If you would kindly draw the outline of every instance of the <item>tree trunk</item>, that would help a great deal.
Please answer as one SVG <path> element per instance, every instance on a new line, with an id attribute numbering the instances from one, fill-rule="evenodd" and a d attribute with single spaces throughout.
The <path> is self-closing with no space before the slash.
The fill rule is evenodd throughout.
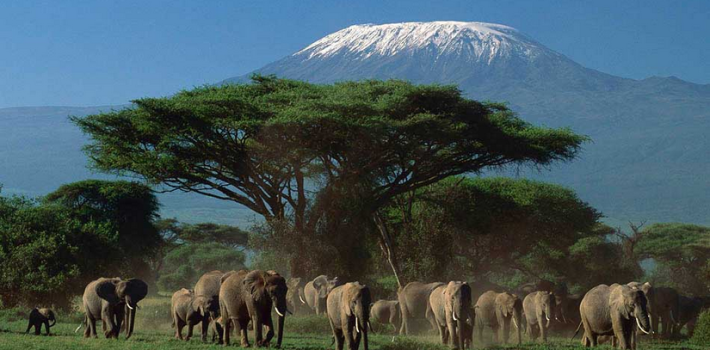
<path id="1" fill-rule="evenodd" d="M 392 270 L 395 278 L 400 289 L 404 286 L 400 277 L 400 271 L 395 250 L 391 236 L 387 227 L 379 212 L 375 212 L 373 215 L 373 220 L 378 229 L 379 235 L 379 241 L 380 247 Z"/>

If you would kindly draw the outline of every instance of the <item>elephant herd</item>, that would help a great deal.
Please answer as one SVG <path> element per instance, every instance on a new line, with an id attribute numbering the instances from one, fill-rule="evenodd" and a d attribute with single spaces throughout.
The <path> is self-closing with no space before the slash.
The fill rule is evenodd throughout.
<path id="1" fill-rule="evenodd" d="M 637 337 L 644 334 L 663 337 L 678 336 L 684 326 L 692 336 L 697 317 L 704 308 L 710 307 L 710 297 L 697 298 L 684 297 L 672 288 L 654 287 L 649 283 L 632 282 L 625 284 L 600 285 L 583 294 L 570 294 L 550 283 L 522 286 L 513 291 L 491 284 L 455 281 L 430 283 L 412 282 L 397 291 L 397 300 L 380 300 L 373 302 L 370 288 L 357 282 L 343 283 L 337 277 L 331 279 L 323 274 L 308 282 L 301 278 L 286 279 L 274 271 L 213 271 L 203 274 L 192 290 L 184 288 L 172 294 L 170 311 L 176 339 L 190 340 L 195 326 L 201 325 L 201 339 L 207 341 L 210 332 L 212 340 L 229 346 L 232 330 L 239 335 L 241 347 L 249 347 L 248 330 L 253 330 L 256 345 L 268 347 L 275 335 L 277 348 L 282 344 L 286 313 L 313 313 L 327 317 L 338 349 L 358 349 L 361 341 L 368 350 L 368 331 L 371 319 L 380 325 L 391 326 L 403 336 L 417 333 L 418 325 L 427 324 L 439 334 L 441 342 L 457 349 L 471 348 L 475 332 L 480 342 L 487 342 L 483 335 L 484 329 L 490 329 L 493 342 L 509 343 L 512 330 L 516 333 L 515 342 L 521 344 L 523 331 L 531 341 L 546 341 L 550 330 L 577 334 L 583 329 L 582 344 L 589 347 L 608 341 L 622 349 L 635 349 Z M 85 313 L 84 321 L 76 330 L 85 325 L 84 337 L 97 337 L 96 322 L 100 320 L 105 338 L 117 338 L 123 328 L 128 339 L 132 334 L 139 302 L 148 295 L 148 285 L 140 279 L 101 278 L 87 284 L 82 300 Z M 51 309 L 36 309 L 31 312 L 27 332 L 34 326 L 36 335 L 44 324 L 47 331 L 56 321 Z M 184 338 L 182 333 L 185 326 L 189 328 Z M 277 315 L 275 328 L 272 311 Z"/>
<path id="2" fill-rule="evenodd" d="M 379 324 L 390 325 L 402 335 L 415 334 L 418 319 L 439 333 L 442 344 L 448 344 L 457 349 L 470 347 L 475 333 L 480 341 L 486 342 L 482 335 L 485 329 L 491 329 L 493 342 L 509 343 L 513 329 L 516 335 L 515 340 L 520 345 L 524 333 L 531 341 L 546 341 L 550 331 L 577 335 L 583 329 L 582 343 L 589 348 L 607 340 L 622 349 L 636 348 L 636 335 L 645 334 L 663 337 L 678 336 L 682 327 L 688 326 L 688 334 L 692 335 L 695 321 L 703 308 L 710 307 L 710 298 L 690 298 L 679 295 L 674 289 L 665 287 L 654 288 L 650 283 L 633 282 L 626 284 L 600 285 L 583 294 L 568 294 L 565 288 L 557 288 L 551 283 L 541 283 L 519 287 L 513 293 L 495 285 L 452 281 L 448 283 L 430 283 L 412 282 L 397 291 L 397 300 L 378 300 L 370 306 L 370 317 Z M 315 292 L 307 292 L 300 279 L 289 279 L 289 286 L 294 288 L 289 303 L 295 307 L 300 304 L 319 314 L 318 300 Z M 332 285 L 323 284 L 326 297 Z M 328 281 L 325 276 L 321 276 L 323 281 Z"/>

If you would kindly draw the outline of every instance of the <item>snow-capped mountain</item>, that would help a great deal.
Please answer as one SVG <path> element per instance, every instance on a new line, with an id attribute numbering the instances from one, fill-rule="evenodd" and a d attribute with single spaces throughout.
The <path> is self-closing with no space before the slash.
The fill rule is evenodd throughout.
<path id="1" fill-rule="evenodd" d="M 505 60 L 515 56 L 526 57 L 531 60 L 541 55 L 553 53 L 509 26 L 477 22 L 414 22 L 379 25 L 366 24 L 362 25 L 355 25 L 329 35 L 315 42 L 293 55 L 305 60 L 330 58 L 342 55 L 354 60 L 374 59 L 402 55 L 412 55 L 424 53 L 432 56 L 437 60 L 452 55 L 471 63 L 491 64 L 497 60 Z"/>
<path id="2" fill-rule="evenodd" d="M 653 77 L 641 80 L 618 77 L 584 67 L 513 28 L 504 25 L 474 22 L 413 22 L 379 25 L 354 25 L 328 35 L 298 51 L 255 71 L 260 73 L 320 83 L 348 80 L 397 78 L 419 83 L 457 84 L 471 99 L 505 101 L 525 119 L 534 123 L 557 127 L 566 126 L 593 138 L 580 157 L 572 163 L 558 166 L 551 172 L 536 173 L 531 175 L 572 187 L 586 200 L 610 216 L 623 220 L 671 220 L 710 223 L 710 204 L 705 196 L 710 190 L 710 139 L 704 135 L 710 128 L 710 85 L 693 84 L 676 78 Z M 222 82 L 246 82 L 248 74 Z"/>

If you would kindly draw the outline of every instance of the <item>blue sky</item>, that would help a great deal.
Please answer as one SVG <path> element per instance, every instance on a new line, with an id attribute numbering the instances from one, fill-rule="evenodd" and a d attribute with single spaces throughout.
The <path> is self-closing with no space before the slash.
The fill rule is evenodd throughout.
<path id="1" fill-rule="evenodd" d="M 653 76 L 677 76 L 688 81 L 710 84 L 710 0 L 669 1 L 528 1 L 443 1 L 210 1 L 17 1 L 0 2 L 0 107 L 51 105 L 87 106 L 125 103 L 133 98 L 168 95 L 177 91 L 243 74 L 296 51 L 323 36 L 353 24 L 445 20 L 494 22 L 514 27 L 552 49 L 562 53 L 585 66 L 613 74 L 638 79 Z"/>

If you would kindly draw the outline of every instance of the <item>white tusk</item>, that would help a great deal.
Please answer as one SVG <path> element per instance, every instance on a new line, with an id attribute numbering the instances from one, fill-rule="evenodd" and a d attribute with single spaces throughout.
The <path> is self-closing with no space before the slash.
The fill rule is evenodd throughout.
<path id="1" fill-rule="evenodd" d="M 550 321 L 550 319 L 546 314 L 546 320 L 549 321 Z"/>
<path id="2" fill-rule="evenodd" d="M 306 304 L 305 300 L 304 300 L 300 294 L 299 293 L 299 298 L 302 303 L 302 304 Z"/>
<path id="3" fill-rule="evenodd" d="M 82 322 L 75 330 L 74 333 L 78 332 L 81 328 L 82 328 L 83 324 Z"/>
<path id="4" fill-rule="evenodd" d="M 134 310 L 133 306 L 132 308 L 129 303 L 126 303 L 127 307 L 131 310 Z"/>
<path id="5" fill-rule="evenodd" d="M 280 317 L 284 317 L 284 314 L 281 313 L 275 305 L 274 308 L 276 312 Z"/>
<path id="6" fill-rule="evenodd" d="M 356 320 L 356 326 L 355 324 L 356 332 L 359 333 L 360 333 L 359 327 L 359 323 L 357 319 Z"/>
<path id="7" fill-rule="evenodd" d="M 518 327 L 517 323 L 515 319 L 516 318 L 512 318 L 514 326 L 515 326 L 517 330 Z"/>
<path id="8" fill-rule="evenodd" d="M 455 312 L 452 312 L 453 319 L 454 321 L 458 321 L 457 317 L 456 316 Z"/>
<path id="9" fill-rule="evenodd" d="M 638 328 L 646 334 L 651 334 L 642 328 L 638 319 L 639 318 L 635 318 L 636 320 L 636 321 Z"/>

